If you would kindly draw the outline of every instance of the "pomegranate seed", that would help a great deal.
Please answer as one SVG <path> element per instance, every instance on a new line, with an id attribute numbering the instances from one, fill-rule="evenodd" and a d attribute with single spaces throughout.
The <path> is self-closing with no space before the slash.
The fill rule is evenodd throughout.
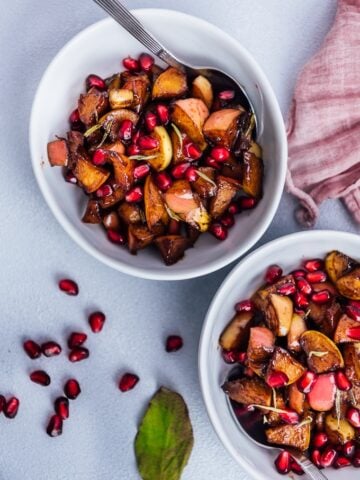
<path id="1" fill-rule="evenodd" d="M 50 385 L 51 381 L 50 377 L 45 371 L 41 370 L 36 370 L 38 371 L 33 371 L 30 375 L 30 377 L 31 381 L 38 384 L 43 386 L 47 386 Z"/>
<path id="2" fill-rule="evenodd" d="M 139 377 L 137 375 L 130 373 L 125 373 L 121 378 L 119 384 L 119 388 L 122 392 L 126 392 L 133 389 L 139 381 Z"/>
<path id="3" fill-rule="evenodd" d="M 326 445 L 328 441 L 328 437 L 326 433 L 322 432 L 317 432 L 313 437 L 313 445 L 317 448 L 321 448 Z"/>
<path id="4" fill-rule="evenodd" d="M 145 177 L 149 174 L 150 170 L 150 166 L 148 164 L 144 163 L 143 164 L 139 164 L 139 165 L 135 167 L 134 172 L 134 178 L 137 180 L 141 179 Z"/>
<path id="5" fill-rule="evenodd" d="M 221 224 L 227 228 L 230 228 L 234 226 L 235 222 L 234 214 L 233 216 L 232 214 L 228 212 L 224 214 L 220 219 Z"/>
<path id="6" fill-rule="evenodd" d="M 180 222 L 173 219 L 170 219 L 168 226 L 168 233 L 171 235 L 178 235 L 180 232 L 181 225 Z"/>
<path id="7" fill-rule="evenodd" d="M 132 140 L 133 138 L 133 143 L 137 145 L 137 143 L 139 139 L 141 134 L 140 130 L 137 130 L 133 135 Z"/>
<path id="8" fill-rule="evenodd" d="M 150 136 L 140 136 L 137 142 L 138 147 L 139 145 L 140 150 L 151 150 L 155 149 L 159 147 L 159 141 L 156 139 Z"/>
<path id="9" fill-rule="evenodd" d="M 108 184 L 103 184 L 96 192 L 96 196 L 99 198 L 110 196 L 113 192 L 112 187 Z"/>
<path id="10" fill-rule="evenodd" d="M 233 90 L 225 90 L 220 92 L 219 91 L 218 97 L 222 100 L 229 101 L 234 99 L 235 95 L 235 91 Z"/>
<path id="11" fill-rule="evenodd" d="M 356 468 L 360 468 L 360 449 L 358 449 L 355 453 L 355 454 L 352 461 L 352 465 Z"/>
<path id="12" fill-rule="evenodd" d="M 202 156 L 202 152 L 199 147 L 195 144 L 191 142 L 184 144 L 183 150 L 184 152 L 185 157 L 193 160 L 197 160 Z"/>
<path id="13" fill-rule="evenodd" d="M 99 166 L 105 164 L 107 159 L 107 153 L 105 150 L 101 149 L 97 149 L 94 153 L 92 159 L 93 164 Z"/>
<path id="14" fill-rule="evenodd" d="M 63 421 L 61 417 L 58 415 L 53 415 L 50 419 L 46 430 L 47 434 L 52 437 L 56 437 L 62 434 Z"/>
<path id="15" fill-rule="evenodd" d="M 157 125 L 157 117 L 154 113 L 150 112 L 147 112 L 144 119 L 146 127 L 149 132 L 152 132 Z"/>
<path id="16" fill-rule="evenodd" d="M 104 80 L 100 77 L 94 74 L 90 74 L 86 79 L 86 89 L 88 90 L 91 88 L 96 88 L 99 90 L 105 90 L 106 88 L 106 84 Z"/>
<path id="17" fill-rule="evenodd" d="M 228 235 L 228 231 L 226 227 L 218 223 L 213 223 L 209 228 L 209 232 L 217 239 L 221 241 L 227 240 L 226 239 Z"/>
<path id="18" fill-rule="evenodd" d="M 354 441 L 353 440 L 349 440 L 343 445 L 342 449 L 343 453 L 347 458 L 351 458 L 354 456 L 356 448 L 356 445 Z"/>
<path id="19" fill-rule="evenodd" d="M 168 123 L 170 118 L 169 111 L 168 107 L 166 105 L 162 104 L 158 104 L 156 107 L 157 114 L 162 124 L 166 124 Z"/>
<path id="20" fill-rule="evenodd" d="M 125 58 L 124 58 L 122 62 L 124 67 L 128 70 L 134 72 L 139 71 L 139 62 L 135 59 L 129 56 Z"/>
<path id="21" fill-rule="evenodd" d="M 72 130 L 79 131 L 83 130 L 83 125 L 80 119 L 80 117 L 78 109 L 76 109 L 70 114 L 69 119 L 69 121 L 71 129 Z"/>
<path id="22" fill-rule="evenodd" d="M 57 343 L 53 341 L 44 342 L 41 346 L 42 353 L 47 357 L 51 357 L 56 356 L 60 354 L 62 350 L 61 346 Z"/>
<path id="23" fill-rule="evenodd" d="M 299 423 L 299 416 L 297 412 L 293 410 L 289 409 L 284 409 L 287 411 L 285 412 L 279 413 L 279 418 L 280 416 L 281 420 L 288 424 L 293 425 Z"/>
<path id="24" fill-rule="evenodd" d="M 319 259 L 313 259 L 306 261 L 304 264 L 304 268 L 309 272 L 315 272 L 323 268 L 324 265 L 323 260 Z"/>
<path id="25" fill-rule="evenodd" d="M 317 468 L 321 469 L 322 468 L 323 468 L 321 464 L 321 454 L 320 450 L 316 449 L 312 451 L 310 456 L 311 460 Z"/>
<path id="26" fill-rule="evenodd" d="M 31 340 L 28 340 L 24 342 L 23 347 L 28 356 L 32 359 L 35 359 L 40 357 L 41 355 L 41 347 L 35 342 Z"/>
<path id="27" fill-rule="evenodd" d="M 67 397 L 61 396 L 56 399 L 54 405 L 56 414 L 63 420 L 66 420 L 69 416 L 69 401 Z"/>
<path id="28" fill-rule="evenodd" d="M 256 200 L 255 198 L 247 197 L 241 197 L 239 200 L 239 205 L 241 209 L 241 210 L 245 210 L 252 209 L 256 206 Z"/>
<path id="29" fill-rule="evenodd" d="M 296 288 L 294 284 L 290 283 L 285 283 L 277 288 L 277 292 L 282 295 L 287 296 L 292 295 L 296 292 Z"/>
<path id="30" fill-rule="evenodd" d="M 348 420 L 350 424 L 356 428 L 360 428 L 360 411 L 354 407 L 349 407 L 347 410 L 346 415 L 346 419 Z"/>
<path id="31" fill-rule="evenodd" d="M 60 290 L 69 295 L 74 296 L 78 295 L 79 291 L 78 285 L 73 280 L 69 279 L 64 279 L 60 280 L 58 285 L 60 289 Z"/>
<path id="32" fill-rule="evenodd" d="M 290 463 L 290 467 L 292 471 L 292 472 L 298 475 L 303 475 L 304 473 L 304 471 L 298 463 L 292 458 L 291 459 Z"/>
<path id="33" fill-rule="evenodd" d="M 67 170 L 64 176 L 66 182 L 73 184 L 77 184 L 77 179 L 71 170 Z"/>
<path id="34" fill-rule="evenodd" d="M 82 345 L 86 340 L 87 339 L 87 335 L 85 333 L 79 332 L 72 332 L 70 336 L 69 335 L 68 344 L 69 348 L 71 349 L 78 346 Z"/>
<path id="35" fill-rule="evenodd" d="M 109 229 L 108 231 L 107 229 L 107 237 L 109 241 L 116 244 L 123 245 L 125 244 L 125 240 L 124 236 L 114 230 Z"/>
<path id="36" fill-rule="evenodd" d="M 64 388 L 64 392 L 68 399 L 75 400 L 81 392 L 80 386 L 76 379 L 69 379 L 65 384 Z"/>
<path id="37" fill-rule="evenodd" d="M 198 174 L 195 168 L 193 167 L 189 167 L 185 172 L 185 178 L 187 181 L 192 182 L 196 181 L 198 177 Z"/>
<path id="38" fill-rule="evenodd" d="M 231 351 L 223 350 L 222 351 L 222 357 L 225 362 L 225 363 L 230 364 L 236 363 L 237 361 L 238 356 L 238 352 L 230 350 Z"/>
<path id="39" fill-rule="evenodd" d="M 329 446 L 324 451 L 321 455 L 320 462 L 321 466 L 325 468 L 332 466 L 335 461 L 337 457 L 337 451 L 333 448 Z"/>
<path id="40" fill-rule="evenodd" d="M 105 314 L 103 312 L 97 311 L 92 313 L 91 313 L 88 320 L 89 322 L 90 327 L 93 333 L 98 333 L 102 331 L 106 318 Z"/>
<path id="41" fill-rule="evenodd" d="M 322 283 L 326 281 L 327 279 L 327 274 L 323 271 L 317 271 L 313 272 L 308 272 L 306 275 L 306 279 L 311 283 Z"/>
<path id="42" fill-rule="evenodd" d="M 351 460 L 347 458 L 344 456 L 338 456 L 333 464 L 333 467 L 336 469 L 342 468 L 344 467 L 351 466 Z"/>
<path id="43" fill-rule="evenodd" d="M 215 170 L 219 170 L 221 167 L 219 163 L 214 159 L 211 157 L 207 157 L 205 160 L 205 164 L 206 166 L 214 168 Z"/>
<path id="44" fill-rule="evenodd" d="M 233 202 L 232 202 L 229 207 L 228 210 L 229 213 L 233 215 L 238 214 L 240 211 L 240 209 L 237 203 Z"/>
<path id="45" fill-rule="evenodd" d="M 152 67 L 154 64 L 154 58 L 150 55 L 146 53 L 144 53 L 140 55 L 139 60 L 139 64 L 141 69 L 146 72 L 150 71 Z"/>
<path id="46" fill-rule="evenodd" d="M 6 400 L 4 396 L 2 395 L 0 395 L 0 413 L 4 411 L 6 404 Z"/>
<path id="47" fill-rule="evenodd" d="M 134 143 L 127 147 L 127 155 L 130 156 L 139 155 L 140 151 L 140 148 Z"/>
<path id="48" fill-rule="evenodd" d="M 140 202 L 143 198 L 143 192 L 142 188 L 138 186 L 139 187 L 135 187 L 128 192 L 125 197 L 126 202 L 131 203 L 136 203 Z"/>
<path id="49" fill-rule="evenodd" d="M 310 295 L 312 292 L 312 288 L 309 282 L 304 278 L 301 277 L 296 280 L 296 284 L 298 289 L 302 294 L 306 295 Z"/>
<path id="50" fill-rule="evenodd" d="M 172 168 L 171 173 L 171 174 L 175 179 L 179 179 L 183 178 L 186 171 L 189 167 L 191 165 L 187 162 L 182 162 L 184 163 L 181 163 Z"/>
<path id="51" fill-rule="evenodd" d="M 314 293 L 311 297 L 311 299 L 314 303 L 319 304 L 324 304 L 328 302 L 330 300 L 331 296 L 330 292 L 327 290 L 321 290 L 321 291 Z"/>
<path id="52" fill-rule="evenodd" d="M 360 322 L 360 308 L 358 308 L 352 305 L 347 305 L 345 309 L 346 314 L 352 319 L 356 321 Z"/>
<path id="53" fill-rule="evenodd" d="M 133 133 L 134 127 L 133 123 L 130 120 L 126 119 L 121 124 L 119 130 L 119 138 L 124 141 L 127 142 L 131 141 Z"/>
<path id="54" fill-rule="evenodd" d="M 306 394 L 310 392 L 314 385 L 317 379 L 317 375 L 313 372 L 309 370 L 307 370 L 300 378 L 297 382 L 297 387 L 300 391 L 301 392 L 306 393 Z"/>
<path id="55" fill-rule="evenodd" d="M 224 147 L 213 147 L 210 153 L 211 157 L 215 159 L 218 162 L 224 162 L 229 159 L 230 154 L 229 150 Z"/>
<path id="56" fill-rule="evenodd" d="M 172 180 L 170 176 L 167 173 L 163 172 L 156 175 L 155 180 L 156 184 L 160 190 L 164 191 L 168 190 L 171 186 L 172 184 Z"/>
<path id="57" fill-rule="evenodd" d="M 72 349 L 69 354 L 68 357 L 71 362 L 78 362 L 83 360 L 89 357 L 89 351 L 87 348 L 83 347 L 76 347 Z"/>
<path id="58" fill-rule="evenodd" d="M 360 309 L 360 301 L 352 300 L 351 300 L 347 303 L 350 303 L 348 304 L 356 308 Z"/>
<path id="59" fill-rule="evenodd" d="M 305 309 L 309 306 L 309 302 L 306 296 L 302 293 L 298 291 L 294 294 L 294 301 L 297 307 L 301 309 Z"/>
<path id="60" fill-rule="evenodd" d="M 270 284 L 274 284 L 275 283 L 279 280 L 283 273 L 283 271 L 280 266 L 279 266 L 275 264 L 270 266 L 269 266 L 265 274 L 265 279 L 266 283 Z"/>
<path id="61" fill-rule="evenodd" d="M 19 399 L 16 397 L 11 397 L 7 402 L 4 408 L 4 415 L 8 418 L 13 419 L 17 415 L 20 403 Z"/>
<path id="62" fill-rule="evenodd" d="M 304 270 L 300 269 L 299 269 L 297 270 L 296 270 L 292 272 L 291 273 L 295 279 L 296 279 L 300 278 L 305 277 L 306 273 Z"/>
<path id="63" fill-rule="evenodd" d="M 274 463 L 276 468 L 279 473 L 284 475 L 290 472 L 290 458 L 291 460 L 290 454 L 286 451 L 282 451 L 278 456 L 275 461 Z"/>
<path id="64" fill-rule="evenodd" d="M 169 335 L 166 341 L 166 352 L 171 353 L 171 352 L 175 352 L 182 348 L 183 344 L 183 339 L 179 336 L 175 335 L 171 335 L 170 337 Z"/>
<path id="65" fill-rule="evenodd" d="M 272 388 L 279 388 L 285 386 L 288 382 L 288 377 L 284 372 L 278 371 L 274 371 L 269 374 L 266 379 L 266 383 Z"/>
<path id="66" fill-rule="evenodd" d="M 255 308 L 255 306 L 252 300 L 248 299 L 246 300 L 241 301 L 237 303 L 236 302 L 235 308 L 236 312 L 240 313 L 243 312 L 253 312 Z"/>
<path id="67" fill-rule="evenodd" d="M 347 391 L 351 389 L 352 388 L 352 384 L 351 382 L 342 370 L 337 370 L 335 373 L 335 382 L 338 389 L 343 391 Z"/>

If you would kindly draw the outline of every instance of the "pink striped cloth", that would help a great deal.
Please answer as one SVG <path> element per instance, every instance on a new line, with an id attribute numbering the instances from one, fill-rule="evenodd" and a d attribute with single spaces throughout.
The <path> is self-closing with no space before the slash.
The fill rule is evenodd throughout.
<path id="1" fill-rule="evenodd" d="M 289 149 L 288 171 L 286 184 L 288 191 L 299 199 L 300 205 L 296 212 L 296 219 L 303 225 L 310 227 L 314 225 L 319 215 L 319 205 L 325 200 L 331 198 L 341 198 L 356 221 L 360 223 L 360 0 L 339 0 L 338 9 L 334 25 L 328 34 L 321 49 L 304 68 L 297 81 L 287 126 Z"/>

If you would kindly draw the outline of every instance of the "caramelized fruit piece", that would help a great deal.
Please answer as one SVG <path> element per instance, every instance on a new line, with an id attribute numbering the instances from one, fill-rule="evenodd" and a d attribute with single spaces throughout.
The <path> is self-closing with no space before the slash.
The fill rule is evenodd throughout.
<path id="1" fill-rule="evenodd" d="M 203 133 L 203 126 L 209 114 L 208 108 L 202 100 L 195 98 L 186 98 L 188 99 L 178 100 L 172 105 L 171 116 L 172 122 L 196 144 L 203 150 L 205 149 L 207 145 Z"/>
<path id="2" fill-rule="evenodd" d="M 309 423 L 302 425 L 282 425 L 266 429 L 265 431 L 268 443 L 293 447 L 302 451 L 307 450 L 310 444 L 310 440 L 311 432 Z"/>
<path id="3" fill-rule="evenodd" d="M 307 395 L 307 398 L 310 406 L 313 410 L 322 412 L 331 410 L 334 406 L 336 390 L 335 378 L 333 373 L 326 373 L 318 376 L 311 390 Z"/>
<path id="4" fill-rule="evenodd" d="M 89 198 L 86 209 L 82 218 L 82 222 L 92 224 L 100 224 L 102 220 L 101 217 L 100 213 L 100 209 L 98 201 Z"/>
<path id="5" fill-rule="evenodd" d="M 271 375 L 273 371 L 274 372 L 281 372 L 287 375 L 288 379 L 287 384 L 289 385 L 296 382 L 303 374 L 305 370 L 304 366 L 299 362 L 286 350 L 280 347 L 276 347 L 273 355 L 269 363 L 267 373 L 267 377 Z"/>
<path id="6" fill-rule="evenodd" d="M 263 162 L 261 156 L 261 149 L 257 144 L 253 143 L 248 151 L 244 153 L 243 157 L 242 170 L 242 187 L 245 193 L 251 197 L 255 198 L 259 198 L 262 196 L 263 174 Z"/>
<path id="7" fill-rule="evenodd" d="M 187 91 L 187 78 L 185 74 L 181 71 L 173 67 L 169 67 L 159 75 L 154 82 L 152 89 L 152 98 L 153 100 L 182 97 Z"/>
<path id="8" fill-rule="evenodd" d="M 69 153 L 67 143 L 64 139 L 60 139 L 49 142 L 47 146 L 47 150 L 49 162 L 51 166 L 62 166 L 64 167 L 68 165 L 69 159 Z"/>
<path id="9" fill-rule="evenodd" d="M 325 417 L 325 430 L 329 440 L 331 443 L 343 445 L 347 442 L 354 439 L 355 435 L 355 430 L 346 419 L 338 419 L 330 414 Z"/>
<path id="10" fill-rule="evenodd" d="M 237 313 L 226 327 L 222 333 L 219 342 L 221 347 L 225 350 L 237 350 L 245 347 L 249 340 L 250 326 L 253 315 L 251 312 L 243 312 L 241 313 Z"/>
<path id="11" fill-rule="evenodd" d="M 81 94 L 79 98 L 78 105 L 79 116 L 81 121 L 88 127 L 96 123 L 98 118 L 105 112 L 109 105 L 107 92 L 100 91 L 95 88 L 91 88 L 86 94 Z"/>
<path id="12" fill-rule="evenodd" d="M 156 231 L 157 227 L 161 228 L 169 223 L 169 217 L 167 212 L 160 192 L 151 175 L 149 175 L 146 179 L 144 187 L 144 195 L 145 215 L 148 227 L 150 231 Z"/>
<path id="13" fill-rule="evenodd" d="M 236 180 L 222 176 L 218 176 L 217 181 L 217 188 L 216 195 L 211 199 L 210 206 L 210 213 L 212 217 L 216 219 L 223 215 L 228 208 L 232 200 L 240 188 L 240 184 Z"/>
<path id="14" fill-rule="evenodd" d="M 161 171 L 165 169 L 169 166 L 172 159 L 173 153 L 172 143 L 169 135 L 166 130 L 164 126 L 156 126 L 152 132 L 151 137 L 157 141 L 158 147 L 152 150 L 144 150 L 143 153 L 149 157 L 147 160 L 150 165 L 157 171 Z"/>
<path id="15" fill-rule="evenodd" d="M 264 381 L 256 377 L 252 378 L 243 378 L 239 380 L 225 382 L 222 388 L 229 398 L 239 403 L 242 403 L 246 405 L 257 404 L 257 405 L 270 406 L 272 399 L 272 393 L 271 388 L 266 385 Z"/>
<path id="16" fill-rule="evenodd" d="M 158 248 L 163 258 L 166 265 L 172 265 L 179 261 L 184 255 L 186 249 L 189 248 L 190 244 L 189 240 L 187 238 L 180 235 L 168 235 L 157 237 L 154 242 Z"/>
<path id="17" fill-rule="evenodd" d="M 328 253 L 325 259 L 325 267 L 326 271 L 332 282 L 336 283 L 337 280 L 353 268 L 356 264 L 355 260 L 342 253 L 338 251 L 333 251 Z"/>
<path id="18" fill-rule="evenodd" d="M 316 373 L 323 373 L 336 370 L 344 367 L 344 361 L 341 352 L 333 341 L 328 337 L 322 333 L 314 330 L 307 330 L 301 337 L 300 343 L 307 356 L 307 362 L 310 369 Z"/>
<path id="19" fill-rule="evenodd" d="M 199 75 L 193 80 L 192 85 L 192 93 L 191 91 L 193 97 L 201 99 L 206 105 L 210 109 L 212 105 L 213 101 L 213 92 L 212 85 L 206 77 Z"/>
<path id="20" fill-rule="evenodd" d="M 246 111 L 241 108 L 237 109 L 223 109 L 212 113 L 205 122 L 203 129 L 204 135 L 211 143 L 231 149 L 238 133 L 238 122 L 240 115 Z"/>

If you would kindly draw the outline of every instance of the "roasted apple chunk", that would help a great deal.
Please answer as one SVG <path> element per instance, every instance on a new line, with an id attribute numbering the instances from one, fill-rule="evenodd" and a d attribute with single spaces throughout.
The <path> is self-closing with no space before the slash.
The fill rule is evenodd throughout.
<path id="1" fill-rule="evenodd" d="M 255 404 L 263 406 L 271 406 L 272 398 L 272 392 L 270 387 L 268 387 L 264 381 L 255 377 L 253 378 L 243 378 L 238 380 L 225 382 L 222 388 L 228 395 L 230 399 L 242 404 L 249 405 Z"/>
<path id="2" fill-rule="evenodd" d="M 206 148 L 207 144 L 204 138 L 203 129 L 204 124 L 209 114 L 208 108 L 202 100 L 195 98 L 188 98 L 186 99 L 178 100 L 172 105 L 171 118 L 172 122 L 196 144 L 203 150 Z"/>
<path id="3" fill-rule="evenodd" d="M 186 249 L 189 248 L 190 244 L 189 240 L 187 238 L 180 235 L 166 235 L 157 237 L 154 242 L 158 248 L 164 260 L 165 264 L 169 266 L 174 264 L 180 260 L 184 255 Z"/>
<path id="4" fill-rule="evenodd" d="M 251 321 L 253 317 L 252 313 L 248 312 L 244 312 L 240 313 L 237 313 L 226 327 L 221 335 L 219 342 L 221 346 L 224 350 L 236 350 L 245 347 L 249 339 Z"/>
<path id="5" fill-rule="evenodd" d="M 198 75 L 193 81 L 192 84 L 192 95 L 194 98 L 198 98 L 202 100 L 210 110 L 213 102 L 213 89 L 211 84 L 207 78 L 202 75 Z"/>
<path id="6" fill-rule="evenodd" d="M 75 176 L 80 184 L 81 184 L 87 193 L 92 193 L 96 191 L 106 182 L 110 175 L 110 172 L 109 172 L 103 168 L 93 165 L 91 161 L 82 155 L 78 155 L 77 158 L 75 167 L 73 171 Z"/>
<path id="7" fill-rule="evenodd" d="M 315 330 L 309 330 L 304 332 L 300 341 L 302 348 L 307 356 L 307 362 L 310 369 L 317 373 L 323 373 L 345 367 L 344 366 L 344 361 L 341 352 L 333 341 L 328 337 L 322 333 Z"/>
<path id="8" fill-rule="evenodd" d="M 208 117 L 204 125 L 203 130 L 206 139 L 211 143 L 228 148 L 232 147 L 239 131 L 238 124 L 239 117 L 245 112 L 242 108 L 236 109 L 229 109 L 216 110 Z"/>
<path id="9" fill-rule="evenodd" d="M 293 425 L 281 425 L 274 427 L 269 428 L 265 430 L 266 436 L 269 443 L 283 446 L 287 446 L 295 448 L 301 451 L 306 451 L 310 444 L 311 432 L 311 428 L 309 423 L 305 424 Z"/>
<path id="10" fill-rule="evenodd" d="M 188 88 L 187 85 L 187 78 L 185 74 L 181 71 L 173 67 L 169 67 L 158 76 L 154 82 L 152 89 L 152 96 L 153 100 L 164 99 L 171 99 L 181 97 L 186 94 Z"/>

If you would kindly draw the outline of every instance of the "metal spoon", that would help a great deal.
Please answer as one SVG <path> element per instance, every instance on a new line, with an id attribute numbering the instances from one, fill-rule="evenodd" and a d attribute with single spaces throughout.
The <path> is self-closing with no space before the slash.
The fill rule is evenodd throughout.
<path id="1" fill-rule="evenodd" d="M 181 62 L 172 54 L 145 29 L 136 17 L 129 12 L 118 0 L 95 0 L 93 1 L 101 7 L 133 36 L 156 56 L 169 65 L 184 71 L 192 79 L 201 74 L 210 80 L 215 89 L 230 89 L 235 91 L 235 96 L 241 105 L 249 111 L 254 112 L 252 105 L 245 91 L 234 78 L 222 71 L 217 69 L 204 67 L 197 67 Z"/>

